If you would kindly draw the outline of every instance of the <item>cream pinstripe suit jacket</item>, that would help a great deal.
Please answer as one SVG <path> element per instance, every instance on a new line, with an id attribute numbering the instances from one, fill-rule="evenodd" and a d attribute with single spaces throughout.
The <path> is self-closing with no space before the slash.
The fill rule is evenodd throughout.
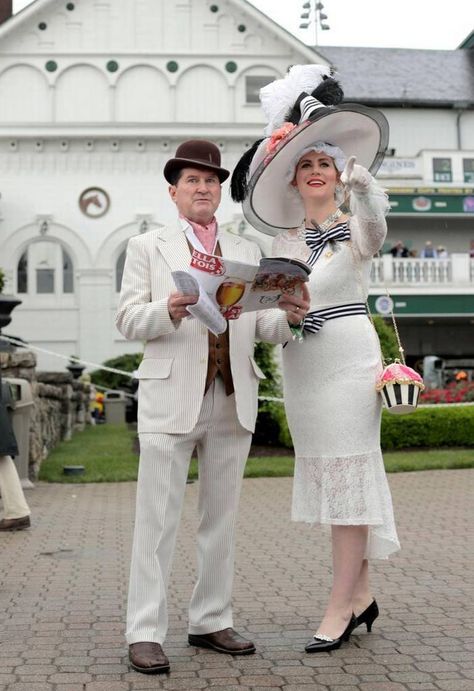
<path id="1" fill-rule="evenodd" d="M 186 433 L 193 429 L 197 421 L 203 399 L 208 359 L 208 331 L 196 318 L 172 321 L 168 313 L 167 302 L 169 294 L 176 290 L 171 274 L 172 270 L 187 270 L 190 262 L 190 251 L 182 226 L 178 223 L 129 239 L 116 325 L 125 338 L 145 341 L 144 358 L 138 370 L 139 384 L 138 433 Z M 230 358 L 235 391 L 237 413 L 240 424 L 249 431 L 254 431 L 257 410 L 258 380 L 265 377 L 253 359 L 255 338 L 279 344 L 292 338 L 284 313 L 276 308 L 264 311 L 246 313 L 237 320 L 230 322 Z M 257 245 L 223 231 L 219 240 L 223 257 L 255 264 L 259 262 L 260 252 Z"/>

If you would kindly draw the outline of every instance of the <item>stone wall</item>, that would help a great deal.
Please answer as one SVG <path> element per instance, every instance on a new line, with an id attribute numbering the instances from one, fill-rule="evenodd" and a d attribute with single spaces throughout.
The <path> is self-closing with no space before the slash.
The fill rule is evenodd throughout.
<path id="1" fill-rule="evenodd" d="M 2 378 L 19 378 L 28 380 L 32 388 L 33 402 L 30 428 L 29 471 L 31 479 L 37 478 L 42 461 L 48 456 L 50 452 L 60 441 L 69 440 L 75 432 L 82 431 L 89 420 L 89 401 L 90 385 L 73 378 L 69 372 L 36 372 L 36 355 L 28 350 L 19 349 L 13 352 L 0 352 L 0 363 Z"/>

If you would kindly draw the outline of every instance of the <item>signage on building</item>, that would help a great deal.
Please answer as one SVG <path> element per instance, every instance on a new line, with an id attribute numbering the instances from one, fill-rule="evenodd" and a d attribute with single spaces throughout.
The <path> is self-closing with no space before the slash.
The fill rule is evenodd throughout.
<path id="1" fill-rule="evenodd" d="M 393 311 L 394 305 L 393 301 L 390 296 L 386 295 L 381 295 L 376 298 L 374 303 L 377 313 L 383 315 L 389 315 Z"/>
<path id="2" fill-rule="evenodd" d="M 420 159 L 410 158 L 396 158 L 386 157 L 382 163 L 377 173 L 377 177 L 388 177 L 393 178 L 400 177 L 404 178 L 411 177 L 422 177 L 421 163 Z"/>
<path id="3" fill-rule="evenodd" d="M 409 317 L 432 316 L 463 316 L 470 317 L 474 316 L 474 295 L 451 295 L 443 294 L 428 295 L 399 295 L 393 296 L 393 311 L 396 316 L 401 317 L 405 316 Z M 388 309 L 387 295 L 369 295 L 369 306 L 372 311 L 381 314 L 388 314 L 388 312 L 384 312 L 379 308 Z"/>
<path id="4" fill-rule="evenodd" d="M 389 188 L 389 194 L 391 213 L 405 213 L 474 214 L 474 188 L 470 187 L 453 188 L 431 187 L 421 187 L 417 188 Z"/>

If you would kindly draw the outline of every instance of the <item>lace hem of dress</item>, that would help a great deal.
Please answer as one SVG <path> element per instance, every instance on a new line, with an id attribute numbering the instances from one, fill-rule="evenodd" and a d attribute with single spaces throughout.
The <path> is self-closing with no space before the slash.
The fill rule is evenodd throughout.
<path id="1" fill-rule="evenodd" d="M 347 456 L 302 458 L 297 456 L 295 467 L 295 475 L 293 489 L 292 520 L 309 523 L 318 523 L 328 525 L 369 525 L 369 537 L 366 558 L 386 558 L 400 548 L 394 520 L 391 497 L 380 450 L 364 454 Z"/>

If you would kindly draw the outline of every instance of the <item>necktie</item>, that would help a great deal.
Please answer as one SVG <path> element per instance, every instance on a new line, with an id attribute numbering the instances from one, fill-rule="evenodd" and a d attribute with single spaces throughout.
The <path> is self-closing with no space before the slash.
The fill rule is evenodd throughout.
<path id="1" fill-rule="evenodd" d="M 208 254 L 214 254 L 217 229 L 217 224 L 214 217 L 208 225 L 202 225 L 188 219 L 187 219 L 193 229 L 196 236 Z"/>

